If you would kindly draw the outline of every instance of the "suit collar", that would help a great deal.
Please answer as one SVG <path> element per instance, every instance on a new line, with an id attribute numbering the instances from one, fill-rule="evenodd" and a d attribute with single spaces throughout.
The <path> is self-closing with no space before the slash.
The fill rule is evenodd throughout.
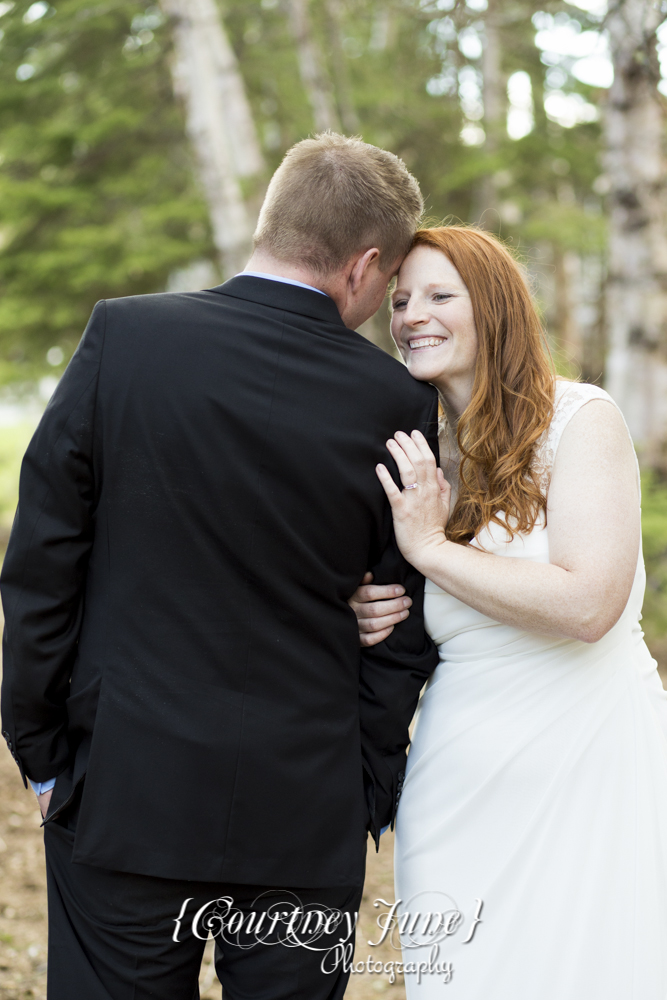
<path id="1" fill-rule="evenodd" d="M 347 329 L 333 300 L 327 295 L 282 282 L 246 275 L 237 275 L 221 285 L 208 290 L 218 294 L 225 295 L 273 307 L 334 324 Z"/>
<path id="2" fill-rule="evenodd" d="M 334 300 L 327 295 L 294 285 L 288 285 L 283 281 L 272 281 L 267 278 L 254 278 L 249 275 L 238 274 L 235 278 L 231 278 L 223 284 L 208 290 L 219 295 L 233 295 L 235 299 L 244 299 L 249 302 L 257 302 L 261 305 L 268 306 L 296 313 L 300 316 L 309 316 L 347 329 L 341 318 Z"/>

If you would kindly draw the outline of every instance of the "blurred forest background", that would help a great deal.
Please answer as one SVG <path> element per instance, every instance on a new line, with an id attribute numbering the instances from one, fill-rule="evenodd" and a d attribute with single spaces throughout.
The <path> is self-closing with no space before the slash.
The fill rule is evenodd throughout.
<path id="1" fill-rule="evenodd" d="M 667 2 L 656 0 L 252 0 L 36 0 L 0 0 L 0 525 L 6 534 L 13 514 L 19 458 L 43 406 L 74 349 L 94 303 L 101 298 L 165 290 L 187 290 L 215 284 L 242 267 L 266 181 L 292 143 L 325 127 L 359 135 L 400 155 L 420 181 L 432 219 L 455 218 L 499 232 L 518 249 L 528 267 L 560 371 L 605 385 L 619 402 L 631 427 L 645 475 L 645 546 L 650 576 L 644 624 L 656 655 L 667 660 L 667 183 L 665 144 L 667 78 Z M 361 331 L 391 351 L 385 309 Z"/>
<path id="2" fill-rule="evenodd" d="M 644 482 L 644 546 L 649 577 L 643 622 L 652 651 L 667 670 L 667 0 L 279 0 L 0 0 L 0 544 L 14 517 L 19 459 L 98 299 L 132 294 L 196 289 L 217 284 L 243 266 L 258 209 L 269 177 L 293 142 L 326 127 L 356 135 L 398 153 L 421 182 L 430 219 L 472 222 L 499 233 L 518 250 L 529 273 L 560 372 L 606 386 L 626 414 L 641 462 Z M 2 764 L 0 806 L 0 998 L 44 997 L 45 920 L 41 853 L 33 797 L 21 789 L 9 756 Z M 372 927 L 374 894 L 391 898 L 391 849 L 385 836 L 380 859 L 370 855 L 363 932 Z M 385 308 L 361 332 L 391 352 Z M 373 976 L 353 982 L 348 995 L 362 1000 L 389 986 Z M 203 997 L 217 997 L 210 960 L 203 971 Z"/>

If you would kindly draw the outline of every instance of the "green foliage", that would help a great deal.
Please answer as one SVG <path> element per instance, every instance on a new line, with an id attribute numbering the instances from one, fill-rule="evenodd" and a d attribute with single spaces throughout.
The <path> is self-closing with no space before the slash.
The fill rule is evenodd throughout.
<path id="1" fill-rule="evenodd" d="M 43 369 L 45 352 L 54 345 L 62 347 L 66 361 L 79 339 L 93 305 L 99 298 L 155 291 L 163 288 L 171 270 L 212 252 L 206 210 L 196 188 L 182 116 L 173 99 L 168 64 L 170 33 L 157 9 L 133 0 L 104 4 L 81 0 L 61 0 L 56 7 L 19 0 L 0 20 L 4 35 L 0 44 L 0 328 L 0 380 L 30 378 Z"/>
<path id="2" fill-rule="evenodd" d="M 477 2 L 474 10 L 458 0 L 312 0 L 311 9 L 315 33 L 326 60 L 325 70 L 334 82 L 341 120 L 349 120 L 351 112 L 364 139 L 391 149 L 403 158 L 420 181 L 430 217 L 476 221 L 480 211 L 480 187 L 490 177 L 501 211 L 485 216 L 485 223 L 522 246 L 547 245 L 588 254 L 603 254 L 606 234 L 601 199 L 592 187 L 599 174 L 600 126 L 596 121 L 565 128 L 547 117 L 542 100 L 555 71 L 561 75 L 563 91 L 596 103 L 601 94 L 573 79 L 566 62 L 556 67 L 536 49 L 534 17 L 556 16 L 560 23 L 580 24 L 583 29 L 600 26 L 595 19 L 559 0 L 517 0 L 501 5 L 502 89 L 506 78 L 518 69 L 531 76 L 536 121 L 532 132 L 518 141 L 508 137 L 503 128 L 491 153 L 488 144 L 466 145 L 459 136 L 474 103 L 461 97 L 467 87 L 481 86 L 480 58 L 463 43 L 463 36 L 482 38 L 485 13 Z M 311 112 L 299 78 L 295 46 L 283 6 L 275 0 L 226 0 L 226 21 L 243 73 L 271 167 L 275 167 L 286 149 L 312 130 Z M 337 22 L 331 18 L 334 7 L 340 13 Z"/>
<path id="3" fill-rule="evenodd" d="M 98 298 L 162 290 L 171 271 L 213 254 L 205 208 L 197 187 L 182 112 L 174 98 L 169 70 L 170 29 L 157 8 L 139 0 L 55 0 L 55 5 L 8 0 L 0 5 L 0 216 L 0 381 L 35 378 L 44 368 L 46 350 L 58 344 L 68 359 Z M 501 128 L 492 144 L 466 145 L 459 136 L 482 115 L 469 91 L 481 86 L 480 56 L 485 16 L 482 2 L 466 5 L 460 0 L 310 0 L 313 26 L 346 130 L 399 153 L 421 182 L 430 217 L 476 220 L 484 207 L 484 192 L 493 191 L 496 207 L 484 220 L 531 254 L 574 252 L 602 257 L 606 231 L 600 196 L 592 189 L 599 170 L 600 128 L 596 121 L 567 128 L 547 117 L 542 98 L 559 73 L 562 89 L 596 103 L 600 94 L 574 80 L 565 61 L 556 66 L 535 47 L 535 31 L 549 16 L 585 28 L 598 26 L 594 18 L 559 0 L 515 0 L 500 5 L 501 91 L 508 76 L 520 69 L 530 76 L 534 102 L 534 129 L 516 141 Z M 277 0 L 225 0 L 222 13 L 241 67 L 269 167 L 274 170 L 286 149 L 312 131 L 312 113 L 300 79 L 296 47 L 284 5 Z"/>

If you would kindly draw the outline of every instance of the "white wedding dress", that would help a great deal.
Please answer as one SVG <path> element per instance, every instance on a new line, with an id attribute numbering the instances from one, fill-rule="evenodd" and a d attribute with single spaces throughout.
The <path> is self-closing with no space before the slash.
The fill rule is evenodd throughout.
<path id="1" fill-rule="evenodd" d="M 638 624 L 646 582 L 641 551 L 633 587 L 621 620 L 599 641 L 593 644 L 532 634 L 495 622 L 426 581 L 426 626 L 439 647 L 440 662 L 421 699 L 397 820 L 396 849 L 397 899 L 404 914 L 402 930 L 407 1000 L 667 1000 L 667 698 Z M 571 416 L 591 399 L 611 398 L 597 387 L 557 380 L 555 416 L 537 455 L 545 489 L 560 437 Z M 507 542 L 505 530 L 493 525 L 475 540 L 493 554 L 549 562 L 548 530 L 542 520 L 533 531 Z M 438 920 L 425 915 L 457 908 L 463 915 L 459 929 L 452 918 L 447 935 L 434 933 Z M 464 943 L 477 914 L 481 920 L 468 943 Z"/>

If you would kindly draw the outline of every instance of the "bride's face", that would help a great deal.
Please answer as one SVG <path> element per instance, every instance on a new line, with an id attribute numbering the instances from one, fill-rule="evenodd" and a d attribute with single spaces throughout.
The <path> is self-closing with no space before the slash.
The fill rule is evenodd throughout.
<path id="1" fill-rule="evenodd" d="M 440 250 L 419 245 L 409 253 L 401 266 L 392 300 L 391 333 L 414 379 L 431 382 L 444 390 L 454 381 L 473 380 L 478 347 L 478 342 L 470 296 L 460 275 L 448 258 Z"/>

